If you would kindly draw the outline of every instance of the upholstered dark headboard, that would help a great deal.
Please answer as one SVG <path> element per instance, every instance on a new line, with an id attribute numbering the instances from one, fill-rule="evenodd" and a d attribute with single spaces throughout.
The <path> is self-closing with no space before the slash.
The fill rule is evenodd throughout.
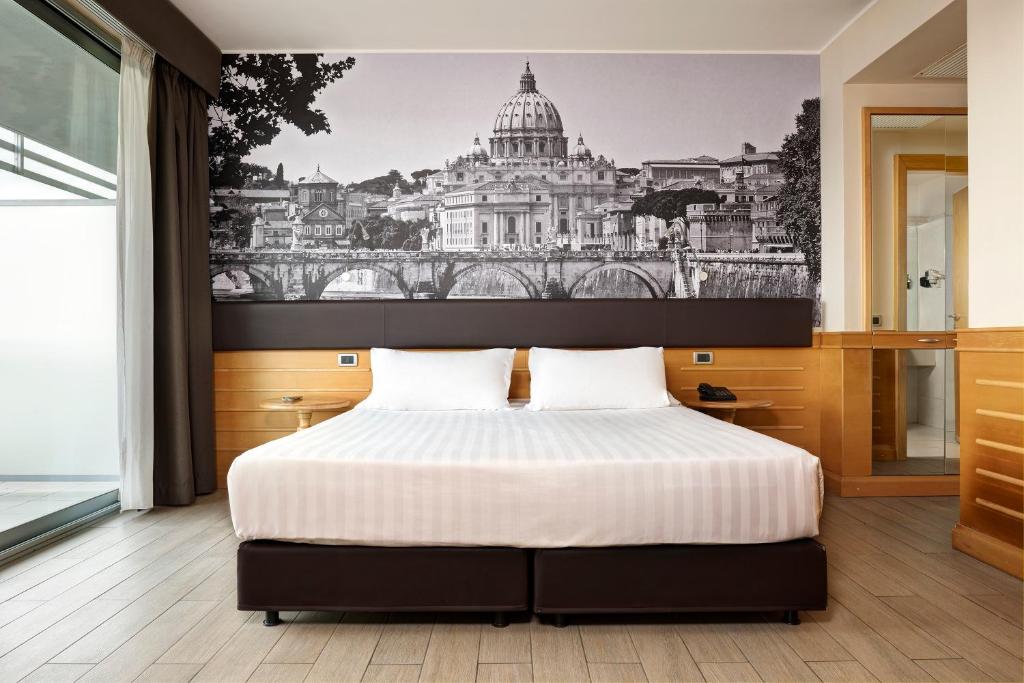
<path id="1" fill-rule="evenodd" d="M 530 301 L 508 300 L 390 300 L 331 302 L 238 302 L 213 304 L 214 350 L 297 349 L 390 347 L 395 348 L 459 348 L 548 346 L 557 347 L 618 347 L 643 345 L 673 347 L 799 347 L 812 345 L 813 303 L 810 299 L 669 299 L 661 300 L 572 300 Z"/>

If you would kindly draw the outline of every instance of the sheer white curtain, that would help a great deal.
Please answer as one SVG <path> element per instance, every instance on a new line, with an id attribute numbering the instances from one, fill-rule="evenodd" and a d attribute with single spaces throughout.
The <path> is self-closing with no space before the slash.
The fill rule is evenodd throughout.
<path id="1" fill-rule="evenodd" d="M 122 509 L 148 509 L 153 503 L 154 396 L 152 387 L 153 379 L 153 228 L 151 172 L 148 132 L 151 84 L 154 56 L 151 49 L 126 36 L 122 41 L 119 89 L 117 179 L 117 344 L 119 443 Z"/>

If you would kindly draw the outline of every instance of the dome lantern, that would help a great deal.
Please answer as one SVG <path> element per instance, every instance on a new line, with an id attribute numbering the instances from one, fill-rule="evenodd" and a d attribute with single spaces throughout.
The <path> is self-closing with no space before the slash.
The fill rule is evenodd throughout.
<path id="1" fill-rule="evenodd" d="M 561 117 L 553 102 L 538 91 L 535 78 L 528 61 L 520 78 L 519 89 L 500 106 L 494 122 L 493 135 L 490 139 L 490 154 L 495 160 L 502 159 L 506 160 L 541 159 L 554 160 L 565 158 L 568 147 L 567 140 L 564 136 Z"/>
<path id="2" fill-rule="evenodd" d="M 530 69 L 529 60 L 526 60 L 525 69 L 520 79 L 520 92 L 537 92 L 536 85 L 536 81 L 534 76 Z"/>

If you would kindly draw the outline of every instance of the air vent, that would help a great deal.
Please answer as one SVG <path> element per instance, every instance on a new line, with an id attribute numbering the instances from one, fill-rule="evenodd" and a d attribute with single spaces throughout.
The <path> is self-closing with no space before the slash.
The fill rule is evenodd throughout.
<path id="1" fill-rule="evenodd" d="M 925 79 L 967 79 L 967 43 L 959 47 L 923 69 L 914 78 Z"/>
<path id="2" fill-rule="evenodd" d="M 922 128 L 939 120 L 942 116 L 932 115 L 909 115 L 898 114 L 894 115 L 871 115 L 871 125 L 872 129 L 896 130 L 906 130 Z"/>

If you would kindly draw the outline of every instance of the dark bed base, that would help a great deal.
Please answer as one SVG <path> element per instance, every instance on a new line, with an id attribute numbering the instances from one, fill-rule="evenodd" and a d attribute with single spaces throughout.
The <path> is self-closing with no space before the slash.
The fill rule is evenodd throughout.
<path id="1" fill-rule="evenodd" d="M 282 610 L 381 612 L 493 612 L 496 626 L 507 625 L 507 613 L 529 610 L 529 550 L 513 548 L 391 547 L 333 546 L 259 540 L 240 543 L 237 556 L 238 610 L 267 611 L 264 624 L 270 626 L 279 623 L 278 612 Z"/>
<path id="2" fill-rule="evenodd" d="M 495 626 L 507 626 L 509 613 L 532 611 L 552 617 L 557 626 L 565 625 L 568 615 L 602 613 L 704 612 L 782 612 L 785 623 L 799 624 L 798 610 L 824 610 L 827 598 L 825 548 L 809 538 L 781 543 L 746 545 L 672 545 L 553 549 L 335 546 L 251 540 L 238 545 L 238 610 L 266 611 L 265 626 L 278 625 L 280 610 L 383 612 L 492 612 Z"/>
<path id="3" fill-rule="evenodd" d="M 596 613 L 737 612 L 782 612 L 785 623 L 799 624 L 798 610 L 821 610 L 827 606 L 827 578 L 825 548 L 814 540 L 800 539 L 779 543 L 740 545 L 666 545 L 587 548 L 541 549 L 534 553 L 534 586 L 533 609 L 538 615 L 553 615 L 556 625 L 564 623 L 565 615 Z"/>

